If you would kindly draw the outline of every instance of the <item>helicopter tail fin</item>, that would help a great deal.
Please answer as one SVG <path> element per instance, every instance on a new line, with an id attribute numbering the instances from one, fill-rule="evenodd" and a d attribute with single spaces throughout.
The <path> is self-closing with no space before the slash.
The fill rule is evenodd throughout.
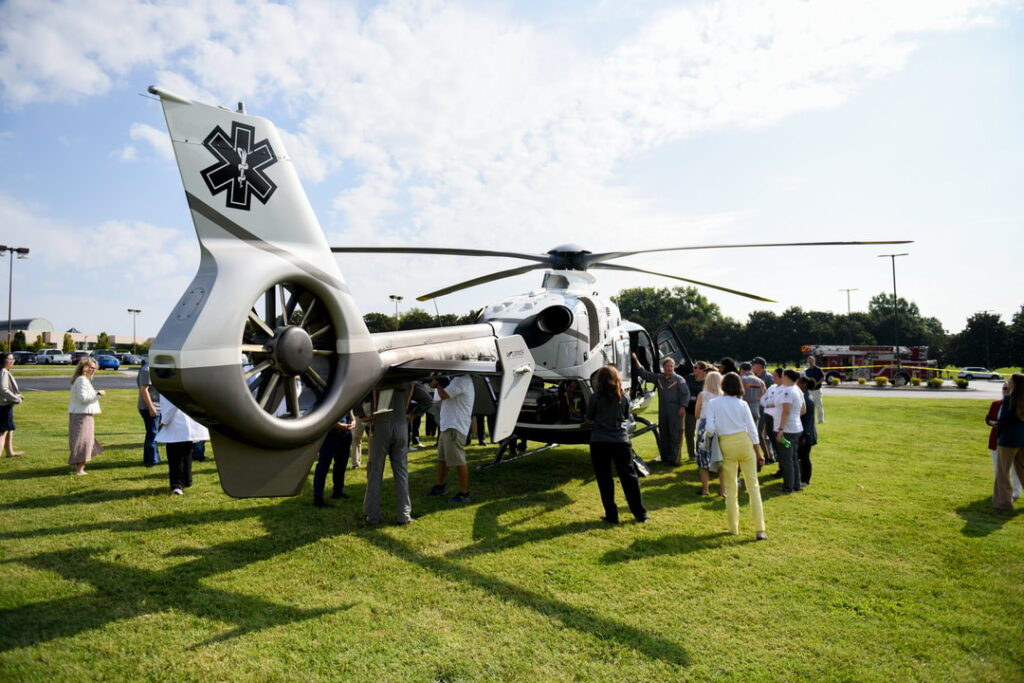
<path id="1" fill-rule="evenodd" d="M 370 390 L 383 373 L 383 366 L 359 311 L 341 275 L 276 127 L 264 118 L 196 102 L 154 87 L 149 90 L 160 97 L 200 247 L 201 259 L 198 272 L 161 329 L 149 354 L 154 386 L 211 430 L 222 487 L 234 497 L 295 495 L 307 474 L 318 444 L 340 415 Z"/>

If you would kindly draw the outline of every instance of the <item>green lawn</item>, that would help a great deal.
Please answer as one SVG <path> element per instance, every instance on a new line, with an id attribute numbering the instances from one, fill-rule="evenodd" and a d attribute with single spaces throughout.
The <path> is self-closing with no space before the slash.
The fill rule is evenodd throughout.
<path id="1" fill-rule="evenodd" d="M 327 511 L 311 507 L 309 487 L 295 499 L 232 500 L 220 491 L 213 462 L 196 464 L 196 485 L 183 497 L 169 497 L 165 469 L 140 467 L 141 430 L 133 391 L 110 391 L 98 420 L 98 437 L 108 448 L 81 478 L 67 474 L 65 393 L 33 394 L 17 411 L 17 446 L 27 457 L 0 460 L 0 680 L 76 681 L 80 680 L 645 681 L 736 679 L 1009 681 L 1024 678 L 1024 516 L 991 511 L 991 462 L 986 446 L 985 401 L 830 397 L 810 489 L 783 497 L 778 479 L 764 481 L 769 542 L 754 543 L 748 507 L 742 507 L 741 537 L 724 536 L 724 503 L 696 497 L 697 475 L 692 464 L 671 472 L 658 469 L 641 484 L 654 523 L 605 527 L 586 448 L 563 447 L 472 476 L 473 504 L 461 507 L 422 497 L 434 478 L 430 452 L 414 452 L 411 467 L 415 525 L 368 528 L 359 520 L 365 470 L 348 473 L 350 499 Z M 482 463 L 493 449 L 476 447 L 469 455 Z M 653 458 L 653 440 L 647 436 L 641 454 Z"/>

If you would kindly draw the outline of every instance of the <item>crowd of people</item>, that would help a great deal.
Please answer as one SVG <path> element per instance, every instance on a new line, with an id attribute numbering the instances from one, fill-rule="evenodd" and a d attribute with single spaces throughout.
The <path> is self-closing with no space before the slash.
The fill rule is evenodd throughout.
<path id="1" fill-rule="evenodd" d="M 711 496 L 711 480 L 717 479 L 717 494 L 726 500 L 728 533 L 739 533 L 739 476 L 749 497 L 756 539 L 767 539 L 759 475 L 764 464 L 778 463 L 778 469 L 764 478 L 782 478 L 782 494 L 792 494 L 811 486 L 812 450 L 818 440 L 818 426 L 825 421 L 820 388 L 825 375 L 810 356 L 803 371 L 778 367 L 769 373 L 761 356 L 740 364 L 727 357 L 716 363 L 697 361 L 685 376 L 678 374 L 672 358 L 663 359 L 660 373 L 649 371 L 634 354 L 635 376 L 655 386 L 659 401 L 659 460 L 665 467 L 683 466 L 682 447 L 699 472 L 698 496 Z M 408 383 L 392 389 L 375 389 L 362 404 L 344 414 L 323 438 L 313 476 L 313 505 L 330 508 L 325 496 L 326 478 L 333 469 L 331 499 L 350 498 L 344 490 L 346 469 L 362 467 L 362 441 L 368 440 L 367 480 L 362 513 L 368 525 L 380 524 L 382 486 L 386 464 L 390 463 L 395 488 L 395 521 L 402 526 L 413 521 L 408 472 L 408 450 L 422 445 L 419 436 L 421 421 L 425 417 L 428 438 L 436 435 L 437 478 L 427 497 L 445 497 L 454 504 L 471 502 L 465 448 L 475 437 L 483 445 L 488 425 L 493 437 L 494 391 L 483 381 L 491 400 L 481 409 L 475 380 L 467 375 Z M 616 367 L 601 367 L 582 417 L 591 425 L 590 453 L 606 523 L 619 523 L 612 469 L 618 476 L 629 509 L 637 522 L 649 521 L 642 497 L 637 465 L 630 441 L 633 424 L 631 405 Z M 145 363 L 137 375 L 137 406 L 145 432 L 141 464 L 151 467 L 161 463 L 159 444 L 165 445 L 170 493 L 181 496 L 192 483 L 192 461 L 205 459 L 205 445 L 210 432 L 156 391 Z M 991 428 L 989 444 L 993 465 L 993 506 L 1011 511 L 1024 482 L 1024 374 L 1016 373 L 1002 385 L 1004 398 L 991 404 L 984 420 Z M 95 418 L 105 393 L 91 383 L 98 368 L 95 358 L 85 357 L 73 370 L 68 411 L 68 461 L 74 475 L 86 475 L 86 465 L 104 449 L 95 436 Z M 25 400 L 11 371 L 15 357 L 6 353 L 0 373 L 0 450 L 6 458 L 23 455 L 14 449 L 14 407 Z M 455 470 L 456 491 L 448 498 L 448 470 Z"/>

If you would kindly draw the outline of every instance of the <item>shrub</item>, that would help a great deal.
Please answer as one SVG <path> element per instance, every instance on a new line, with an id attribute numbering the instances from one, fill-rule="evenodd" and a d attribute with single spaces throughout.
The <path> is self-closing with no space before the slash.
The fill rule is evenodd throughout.
<path id="1" fill-rule="evenodd" d="M 955 381 L 957 387 L 961 389 L 966 389 L 969 385 L 969 380 L 965 378 L 957 378 Z"/>
<path id="2" fill-rule="evenodd" d="M 887 377 L 883 376 L 875 376 L 875 382 L 876 386 L 880 387 L 884 387 L 888 385 L 889 381 Z"/>
<path id="3" fill-rule="evenodd" d="M 939 377 L 934 377 L 928 380 L 928 386 L 932 388 L 941 388 L 943 384 L 943 379 Z"/>
<path id="4" fill-rule="evenodd" d="M 921 385 L 922 381 L 920 377 L 912 377 L 910 381 L 911 385 L 916 387 Z"/>
<path id="5" fill-rule="evenodd" d="M 865 385 L 867 381 L 866 378 L 862 377 L 861 377 L 857 379 L 859 385 Z"/>
<path id="6" fill-rule="evenodd" d="M 841 383 L 839 377 L 833 376 L 829 377 L 827 381 L 830 386 L 837 386 Z"/>

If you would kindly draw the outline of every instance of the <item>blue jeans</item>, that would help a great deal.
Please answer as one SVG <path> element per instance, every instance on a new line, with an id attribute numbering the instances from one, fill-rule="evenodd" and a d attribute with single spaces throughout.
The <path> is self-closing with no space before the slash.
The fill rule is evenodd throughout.
<path id="1" fill-rule="evenodd" d="M 192 460 L 201 462 L 206 460 L 205 451 L 205 441 L 192 442 Z"/>
<path id="2" fill-rule="evenodd" d="M 147 409 L 140 409 L 139 413 L 143 420 L 146 429 L 143 450 L 143 464 L 147 466 L 155 465 L 160 463 L 161 459 L 157 443 L 155 439 L 157 433 L 159 429 L 160 420 L 159 411 L 156 417 L 151 417 Z"/>

